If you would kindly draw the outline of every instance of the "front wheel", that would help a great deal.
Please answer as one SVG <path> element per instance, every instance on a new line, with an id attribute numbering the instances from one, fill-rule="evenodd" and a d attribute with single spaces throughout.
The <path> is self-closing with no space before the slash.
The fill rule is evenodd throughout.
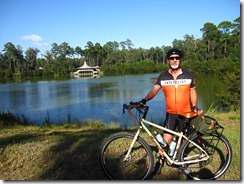
<path id="1" fill-rule="evenodd" d="M 224 135 L 219 135 L 215 133 L 211 135 L 201 135 L 197 134 L 193 135 L 190 139 L 191 140 L 199 145 L 208 153 L 209 157 L 206 161 L 202 161 L 198 163 L 194 163 L 185 165 L 183 166 L 191 170 L 188 174 L 192 179 L 199 180 L 214 180 L 218 178 L 224 174 L 227 170 L 231 162 L 232 158 L 232 149 L 230 143 Z M 195 154 L 199 159 L 205 155 L 196 146 L 188 141 L 185 141 L 182 145 L 179 151 L 179 155 L 178 159 L 182 162 L 187 160 L 187 158 L 191 159 L 196 159 Z"/>
<path id="2" fill-rule="evenodd" d="M 154 162 L 154 159 L 152 151 L 148 144 L 140 136 L 136 141 L 128 158 L 125 161 L 125 156 L 127 153 L 134 137 L 134 135 L 128 132 L 120 132 L 112 135 L 105 140 L 101 147 L 100 157 L 100 161 L 102 168 L 105 173 L 110 179 L 117 180 L 141 180 L 145 179 L 152 174 Z"/>

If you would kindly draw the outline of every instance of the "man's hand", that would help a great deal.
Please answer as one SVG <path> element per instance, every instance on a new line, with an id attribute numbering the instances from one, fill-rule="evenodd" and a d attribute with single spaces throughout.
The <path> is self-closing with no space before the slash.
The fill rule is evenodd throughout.
<path id="1" fill-rule="evenodd" d="M 146 105 L 146 102 L 148 102 L 144 99 L 142 99 L 139 103 L 142 105 Z"/>
<path id="2" fill-rule="evenodd" d="M 202 114 L 203 110 L 199 109 L 197 106 L 193 106 L 192 109 L 195 113 L 199 115 Z"/>

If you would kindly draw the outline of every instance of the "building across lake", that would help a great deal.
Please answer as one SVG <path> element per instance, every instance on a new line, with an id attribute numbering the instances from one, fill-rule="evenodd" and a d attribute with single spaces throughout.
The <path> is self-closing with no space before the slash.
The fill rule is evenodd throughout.
<path id="1" fill-rule="evenodd" d="M 74 77 L 81 78 L 96 78 L 100 77 L 101 73 L 99 66 L 94 66 L 96 67 L 89 66 L 86 62 L 85 60 L 84 63 L 81 67 L 78 67 L 76 71 L 72 74 L 74 74 Z"/>

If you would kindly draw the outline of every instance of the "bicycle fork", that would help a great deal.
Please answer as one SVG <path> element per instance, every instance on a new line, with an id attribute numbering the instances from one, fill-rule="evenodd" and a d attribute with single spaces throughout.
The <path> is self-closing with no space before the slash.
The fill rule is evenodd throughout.
<path id="1" fill-rule="evenodd" d="M 131 152 L 134 146 L 135 142 L 136 142 L 141 131 L 142 127 L 140 125 L 140 127 L 137 131 L 131 143 L 129 150 L 128 150 L 126 155 L 123 161 L 126 162 L 124 161 L 129 161 L 131 158 Z"/>

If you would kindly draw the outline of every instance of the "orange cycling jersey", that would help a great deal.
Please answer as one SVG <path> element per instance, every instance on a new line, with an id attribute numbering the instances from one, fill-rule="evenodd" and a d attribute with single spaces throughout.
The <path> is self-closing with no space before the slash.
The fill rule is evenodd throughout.
<path id="1" fill-rule="evenodd" d="M 186 70 L 182 69 L 182 73 L 178 76 L 176 80 L 174 80 L 173 76 L 167 71 L 161 74 L 160 74 L 155 83 L 156 85 L 160 85 L 161 86 L 163 91 L 164 91 L 166 103 L 166 112 L 172 114 L 176 114 L 179 112 L 188 113 L 186 112 L 191 112 L 190 87 L 191 88 L 195 88 L 195 82 L 192 73 Z"/>

